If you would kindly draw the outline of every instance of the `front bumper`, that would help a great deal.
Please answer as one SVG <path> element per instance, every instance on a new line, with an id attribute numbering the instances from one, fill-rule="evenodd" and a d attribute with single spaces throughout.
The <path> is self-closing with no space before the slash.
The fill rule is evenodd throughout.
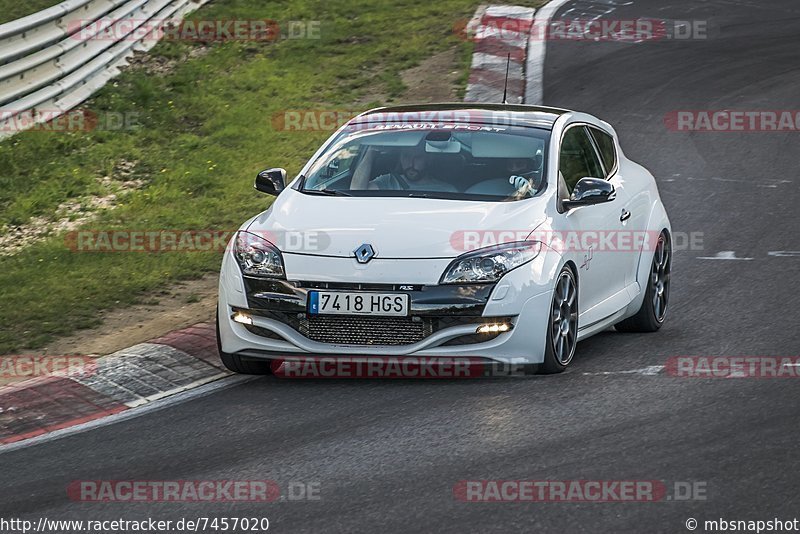
<path id="1" fill-rule="evenodd" d="M 266 281 L 244 278 L 230 255 L 226 255 L 220 278 L 219 322 L 221 347 L 224 352 L 253 358 L 274 359 L 302 356 L 366 357 L 403 356 L 450 358 L 475 357 L 510 364 L 534 364 L 542 362 L 552 291 L 549 279 L 549 260 L 542 255 L 530 263 L 509 273 L 497 284 L 446 286 L 426 284 L 393 284 L 366 282 L 331 282 Z M 308 291 L 315 289 L 362 291 L 401 292 L 410 294 L 410 318 L 391 319 L 385 318 L 325 316 L 326 325 L 319 326 L 320 316 L 309 317 L 306 311 Z M 506 321 L 514 326 L 509 332 L 475 335 L 479 326 Z M 370 344 L 358 338 L 359 329 L 372 326 L 377 341 Z M 238 310 L 252 318 L 252 324 L 242 324 L 231 319 Z M 412 328 L 422 329 L 422 337 L 416 329 L 412 337 L 407 330 Z"/>

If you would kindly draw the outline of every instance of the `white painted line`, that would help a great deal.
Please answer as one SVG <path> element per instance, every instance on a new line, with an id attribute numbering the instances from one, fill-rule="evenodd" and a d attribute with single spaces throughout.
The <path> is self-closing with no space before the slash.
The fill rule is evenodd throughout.
<path id="1" fill-rule="evenodd" d="M 124 404 L 130 408 L 132 408 L 163 399 L 164 398 L 182 393 L 189 390 L 221 379 L 229 375 L 230 374 L 224 372 L 209 377 L 203 378 L 186 385 L 132 401 Z"/>
<path id="2" fill-rule="evenodd" d="M 499 18 L 515 18 L 525 20 L 532 18 L 536 9 L 522 6 L 510 5 L 490 5 L 486 11 L 487 16 Z"/>
<path id="3" fill-rule="evenodd" d="M 553 0 L 537 11 L 535 17 L 528 40 L 528 50 L 526 66 L 526 84 L 524 102 L 530 105 L 543 105 L 543 82 L 546 48 L 547 30 L 551 20 L 559 8 L 560 8 L 570 0 Z"/>
<path id="4" fill-rule="evenodd" d="M 585 376 L 597 376 L 620 375 L 631 375 L 652 376 L 656 376 L 664 369 L 664 365 L 656 365 L 639 369 L 620 371 L 590 372 L 581 373 Z"/>
<path id="5" fill-rule="evenodd" d="M 501 56 L 479 52 L 474 52 L 472 58 L 471 65 L 471 69 L 478 68 L 493 68 L 496 70 L 502 70 L 504 73 L 508 61 L 506 56 Z M 521 62 L 517 62 L 512 59 L 511 64 L 517 63 L 518 64 Z"/>
<path id="6" fill-rule="evenodd" d="M 197 388 L 193 389 L 131 409 L 93 421 L 59 430 L 29 439 L 0 446 L 0 455 L 16 450 L 53 441 L 62 438 L 138 417 L 218 392 L 259 378 L 255 376 L 233 375 Z"/>
<path id="7" fill-rule="evenodd" d="M 769 256 L 778 257 L 800 257 L 800 251 L 771 251 L 767 253 Z"/>
<path id="8" fill-rule="evenodd" d="M 720 251 L 715 256 L 705 257 L 699 257 L 696 259 L 707 260 L 731 260 L 746 261 L 753 260 L 753 258 L 747 257 L 743 258 L 737 257 L 735 251 Z"/>

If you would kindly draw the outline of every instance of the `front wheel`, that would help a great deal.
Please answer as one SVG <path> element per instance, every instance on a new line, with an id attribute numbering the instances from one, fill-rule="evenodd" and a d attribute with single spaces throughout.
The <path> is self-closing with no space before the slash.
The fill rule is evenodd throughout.
<path id="1" fill-rule="evenodd" d="M 563 372 L 572 360 L 575 353 L 577 342 L 578 318 L 578 290 L 575 276 L 572 270 L 565 266 L 561 271 L 556 281 L 548 324 L 544 360 L 538 371 L 542 374 L 551 374 Z"/>
<path id="2" fill-rule="evenodd" d="M 666 317 L 669 300 L 671 269 L 671 246 L 668 234 L 663 231 L 659 236 L 651 266 L 649 279 L 644 300 L 641 307 L 635 315 L 616 324 L 616 330 L 622 332 L 654 332 L 660 329 Z"/>

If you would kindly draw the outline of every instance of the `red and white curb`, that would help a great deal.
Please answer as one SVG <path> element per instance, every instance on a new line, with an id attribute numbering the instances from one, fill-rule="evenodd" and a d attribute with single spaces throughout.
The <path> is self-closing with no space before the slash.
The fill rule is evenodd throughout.
<path id="1" fill-rule="evenodd" d="M 527 7 L 502 5 L 480 6 L 466 28 L 466 33 L 475 44 L 471 65 L 471 70 L 465 98 L 467 102 L 503 103 L 506 75 L 508 67 L 508 81 L 507 102 L 513 104 L 523 103 L 525 99 L 525 71 L 528 54 L 528 46 L 535 10 Z"/>
<path id="2" fill-rule="evenodd" d="M 83 424 L 192 389 L 230 374 L 221 364 L 217 352 L 215 328 L 212 323 L 201 323 L 117 352 L 97 360 L 94 371 L 84 376 L 53 376 L 39 377 L 0 388 L 0 444 L 10 444 L 51 432 Z"/>
<path id="3" fill-rule="evenodd" d="M 570 0 L 552 0 L 537 11 L 530 33 L 527 48 L 525 94 L 525 104 L 538 106 L 543 104 L 543 89 L 544 67 L 547 40 L 545 33 L 557 11 Z"/>
<path id="4" fill-rule="evenodd" d="M 538 9 L 509 5 L 481 5 L 466 27 L 466 34 L 475 44 L 465 102 L 502 103 L 505 84 L 507 62 L 509 58 L 507 103 L 514 104 L 543 105 L 543 81 L 547 39 L 545 33 L 557 11 L 570 0 L 552 0 Z"/>

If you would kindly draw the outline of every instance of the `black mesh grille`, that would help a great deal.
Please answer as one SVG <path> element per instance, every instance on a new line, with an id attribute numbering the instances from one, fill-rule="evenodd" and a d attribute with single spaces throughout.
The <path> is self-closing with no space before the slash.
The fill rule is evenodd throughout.
<path id="1" fill-rule="evenodd" d="M 299 333 L 312 340 L 324 343 L 359 345 L 406 345 L 416 343 L 432 334 L 432 326 L 430 321 L 415 321 L 410 318 L 342 316 L 313 316 L 300 321 Z"/>
<path id="2" fill-rule="evenodd" d="M 416 343 L 443 329 L 466 324 L 480 324 L 484 322 L 497 322 L 510 320 L 510 318 L 486 318 L 470 316 L 432 316 L 398 317 L 326 315 L 310 316 L 303 313 L 283 312 L 268 310 L 249 310 L 249 312 L 278 321 L 289 326 L 308 339 L 322 343 L 356 345 L 380 345 L 387 346 L 408 345 Z M 497 334 L 472 334 L 453 339 L 446 345 L 457 345 L 484 342 L 494 338 Z M 255 334 L 274 339 L 283 339 L 281 336 L 265 328 L 248 325 L 246 329 Z"/>

